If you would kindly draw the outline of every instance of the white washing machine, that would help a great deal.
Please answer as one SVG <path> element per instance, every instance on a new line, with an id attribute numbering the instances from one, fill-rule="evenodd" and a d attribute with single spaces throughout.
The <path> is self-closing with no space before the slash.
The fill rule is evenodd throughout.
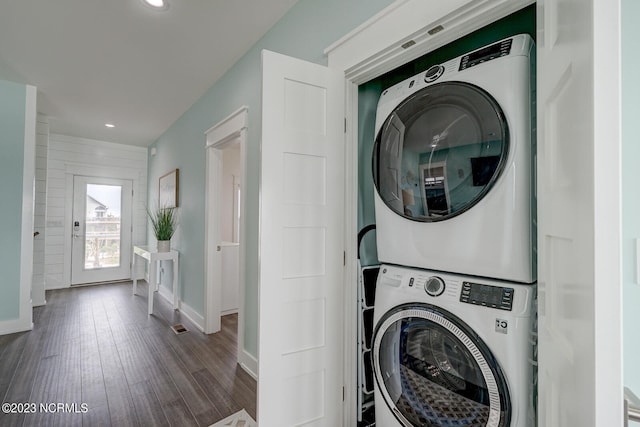
<path id="1" fill-rule="evenodd" d="M 381 262 L 529 283 L 536 281 L 535 240 L 534 142 L 532 120 L 533 85 L 531 81 L 533 42 L 529 35 L 517 35 L 437 65 L 384 91 L 379 100 L 375 128 L 376 137 L 373 162 L 378 257 Z"/>
<path id="2" fill-rule="evenodd" d="M 377 283 L 374 316 L 375 329 L 372 350 L 375 380 L 374 392 L 376 425 L 382 427 L 406 426 L 535 427 L 533 380 L 534 341 L 533 337 L 535 286 L 386 265 L 382 265 Z"/>

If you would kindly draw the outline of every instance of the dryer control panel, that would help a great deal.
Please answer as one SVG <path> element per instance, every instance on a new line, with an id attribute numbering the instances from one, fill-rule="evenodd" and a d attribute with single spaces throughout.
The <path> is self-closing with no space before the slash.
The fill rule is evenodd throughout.
<path id="1" fill-rule="evenodd" d="M 510 38 L 483 48 L 463 56 L 460 63 L 459 71 L 461 71 L 487 61 L 509 55 L 511 48 L 513 39 Z"/>
<path id="2" fill-rule="evenodd" d="M 500 309 L 510 311 L 512 310 L 513 303 L 514 289 L 512 288 L 487 285 L 469 282 L 463 282 L 460 298 L 460 302 Z"/>

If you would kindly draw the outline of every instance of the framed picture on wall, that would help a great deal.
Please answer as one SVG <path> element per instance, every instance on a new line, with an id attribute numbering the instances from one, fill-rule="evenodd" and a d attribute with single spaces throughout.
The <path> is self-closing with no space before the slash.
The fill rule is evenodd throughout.
<path id="1" fill-rule="evenodd" d="M 179 168 L 169 172 L 159 178 L 159 195 L 158 199 L 160 208 L 173 208 L 178 207 L 179 195 Z"/>

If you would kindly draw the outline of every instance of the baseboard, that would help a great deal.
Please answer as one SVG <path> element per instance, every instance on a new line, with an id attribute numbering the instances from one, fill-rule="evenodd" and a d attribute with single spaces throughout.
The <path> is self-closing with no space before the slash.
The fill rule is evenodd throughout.
<path id="1" fill-rule="evenodd" d="M 204 317 L 183 301 L 179 301 L 179 305 L 180 313 L 192 322 L 199 330 L 199 331 L 204 333 Z"/>
<path id="2" fill-rule="evenodd" d="M 172 305 L 173 303 L 173 292 L 167 288 L 166 288 L 161 285 L 159 285 L 158 294 L 161 296 L 168 302 Z"/>
<path id="3" fill-rule="evenodd" d="M 223 316 L 233 314 L 235 314 L 239 312 L 240 311 L 236 308 L 237 309 L 233 309 L 225 310 L 221 311 L 220 315 Z"/>
<path id="4" fill-rule="evenodd" d="M 239 365 L 252 377 L 257 381 L 258 379 L 258 360 L 252 355 L 243 349 L 239 354 L 238 361 Z"/>
<path id="5" fill-rule="evenodd" d="M 201 331 L 199 332 L 204 332 L 204 317 L 187 304 L 182 301 L 179 301 L 179 308 L 181 315 L 185 316 L 189 320 Z M 166 300 L 169 304 L 173 304 L 173 291 L 166 288 L 159 284 L 158 294 Z"/>
<path id="6" fill-rule="evenodd" d="M 45 306 L 47 302 L 46 299 L 40 300 L 34 299 L 32 303 L 33 308 L 34 307 Z"/>
<path id="7" fill-rule="evenodd" d="M 47 290 L 66 289 L 70 287 L 70 283 L 65 283 L 52 277 L 46 276 L 45 277 L 45 293 Z"/>
<path id="8" fill-rule="evenodd" d="M 34 325 L 31 321 L 26 321 L 19 319 L 11 319 L 13 320 L 0 321 L 0 335 L 5 335 L 20 332 L 28 331 L 32 330 Z"/>

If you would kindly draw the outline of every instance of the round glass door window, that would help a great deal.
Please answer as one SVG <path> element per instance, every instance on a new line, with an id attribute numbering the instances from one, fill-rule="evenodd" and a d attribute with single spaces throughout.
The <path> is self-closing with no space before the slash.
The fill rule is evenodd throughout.
<path id="1" fill-rule="evenodd" d="M 405 426 L 463 426 L 504 427 L 509 426 L 511 414 L 509 393 L 503 373 L 488 348 L 466 324 L 449 312 L 426 304 L 397 307 L 382 318 L 375 333 L 373 350 L 375 376 L 379 389 L 387 404 L 398 420 Z"/>
<path id="2" fill-rule="evenodd" d="M 373 157 L 373 176 L 378 193 L 387 206 L 400 215 L 412 220 L 427 222 L 444 220 L 460 214 L 471 208 L 488 193 L 504 168 L 509 150 L 509 131 L 503 111 L 494 99 L 486 92 L 474 85 L 461 82 L 443 82 L 426 87 L 415 93 L 400 104 L 384 122 L 376 138 Z"/>

